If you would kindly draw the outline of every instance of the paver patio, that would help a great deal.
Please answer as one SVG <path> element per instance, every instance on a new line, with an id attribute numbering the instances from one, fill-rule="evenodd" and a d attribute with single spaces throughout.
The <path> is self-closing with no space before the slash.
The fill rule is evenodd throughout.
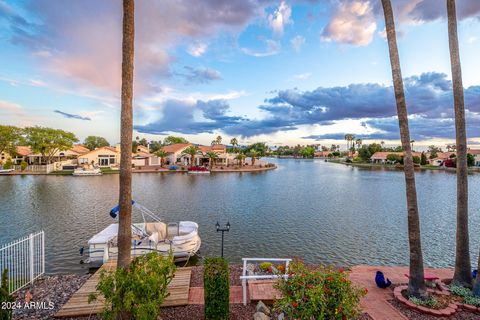
<path id="1" fill-rule="evenodd" d="M 385 277 L 390 279 L 394 285 L 408 283 L 408 278 L 404 275 L 409 272 L 409 267 L 395 267 L 373 266 L 360 265 L 352 267 L 350 275 L 350 279 L 359 286 L 368 289 L 368 294 L 362 299 L 361 304 L 362 310 L 367 313 L 375 320 L 403 320 L 408 319 L 395 308 L 387 301 L 393 299 L 393 291 L 390 289 L 381 289 L 377 287 L 374 280 L 377 269 L 381 271 L 385 274 Z M 426 268 L 425 271 L 442 279 L 453 277 L 453 269 L 440 269 Z"/>

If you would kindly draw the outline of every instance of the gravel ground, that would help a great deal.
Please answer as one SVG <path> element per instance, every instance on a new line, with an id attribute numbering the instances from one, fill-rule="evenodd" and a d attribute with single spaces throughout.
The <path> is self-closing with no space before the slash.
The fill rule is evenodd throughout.
<path id="1" fill-rule="evenodd" d="M 479 315 L 474 313 L 462 310 L 463 311 L 456 312 L 453 316 L 449 317 L 437 317 L 429 315 L 426 315 L 420 312 L 411 309 L 399 302 L 395 300 L 389 300 L 389 303 L 397 309 L 409 319 L 416 320 L 478 320 L 480 317 Z"/>
<path id="2" fill-rule="evenodd" d="M 73 293 L 77 291 L 90 276 L 91 275 L 57 275 L 55 276 L 50 276 L 40 280 L 36 281 L 32 287 L 27 289 L 22 290 L 15 294 L 16 302 L 24 305 L 26 300 L 25 297 L 26 294 L 31 297 L 30 302 L 35 302 L 44 303 L 45 308 L 25 308 L 15 309 L 13 315 L 13 319 L 17 320 L 44 319 L 53 319 L 53 315 L 65 304 Z M 52 303 L 52 309 L 50 309 L 49 303 Z"/>

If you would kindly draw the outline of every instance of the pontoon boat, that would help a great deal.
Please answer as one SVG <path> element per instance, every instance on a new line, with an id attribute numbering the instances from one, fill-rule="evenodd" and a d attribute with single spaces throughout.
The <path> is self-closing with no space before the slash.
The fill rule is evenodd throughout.
<path id="1" fill-rule="evenodd" d="M 132 257 L 146 254 L 150 252 L 157 252 L 161 254 L 168 255 L 171 251 L 175 261 L 186 261 L 197 253 L 201 244 L 201 240 L 198 234 L 198 224 L 191 221 L 183 221 L 172 223 L 163 223 L 156 215 L 146 208 L 132 201 L 132 206 L 140 210 L 144 221 L 145 222 L 132 224 L 132 242 L 131 253 Z M 88 242 L 89 246 L 89 263 L 94 266 L 98 266 L 113 258 L 117 258 L 118 252 L 117 238 L 118 230 L 118 223 L 110 225 L 100 232 L 92 237 Z M 111 210 L 110 215 L 114 218 L 118 217 L 119 206 Z M 154 221 L 152 222 L 146 222 L 147 217 Z"/>

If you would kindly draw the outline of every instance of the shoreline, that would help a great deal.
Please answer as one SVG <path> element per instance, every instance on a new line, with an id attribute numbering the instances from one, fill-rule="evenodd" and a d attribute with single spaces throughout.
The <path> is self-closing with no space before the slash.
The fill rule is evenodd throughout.
<path id="1" fill-rule="evenodd" d="M 355 167 L 368 168 L 384 169 L 392 171 L 403 171 L 403 166 L 388 165 L 384 164 L 362 163 L 347 163 L 342 161 L 334 160 L 330 160 L 327 162 L 338 164 Z M 414 169 L 417 171 L 425 171 L 429 170 L 436 171 L 441 171 L 451 173 L 456 173 L 456 168 L 451 168 L 438 166 L 416 166 Z M 468 173 L 480 173 L 480 167 L 468 167 Z"/>
<path id="2" fill-rule="evenodd" d="M 252 167 L 246 166 L 242 168 L 236 169 L 231 169 L 227 167 L 226 169 L 213 168 L 210 172 L 213 173 L 245 173 L 258 172 L 269 171 L 277 169 L 277 165 L 274 164 L 273 166 Z M 72 176 L 73 171 L 67 170 L 69 171 L 54 171 L 49 173 L 37 172 L 18 172 L 0 173 L 0 176 L 37 175 L 45 175 L 68 176 Z M 132 170 L 132 173 L 180 173 L 187 174 L 189 170 L 172 170 L 165 168 L 157 168 L 155 169 L 136 169 Z M 102 172 L 103 175 L 115 174 L 119 174 L 120 170 L 107 170 Z"/>
<path id="3" fill-rule="evenodd" d="M 356 265 L 345 269 L 348 273 L 351 280 L 356 286 L 368 289 L 368 295 L 361 300 L 362 313 L 358 319 L 364 320 L 369 319 L 379 319 L 385 315 L 385 309 L 389 309 L 387 314 L 396 319 L 406 310 L 403 306 L 392 308 L 391 303 L 393 296 L 394 287 L 408 283 L 404 273 L 408 272 L 408 266 L 380 266 Z M 31 286 L 21 290 L 14 294 L 17 302 L 23 303 L 27 292 L 31 293 L 31 301 L 49 303 L 53 303 L 54 308 L 38 310 L 32 309 L 15 309 L 12 319 L 41 319 L 52 318 L 67 302 L 72 296 L 93 274 L 87 274 L 79 275 L 69 274 L 67 275 L 47 275 L 37 281 Z M 176 307 L 165 307 L 161 309 L 162 319 L 169 320 L 203 319 L 203 306 L 202 301 L 190 296 L 188 305 Z M 230 302 L 230 311 L 235 319 L 251 319 L 255 311 L 256 302 L 251 301 L 245 306 L 237 302 Z M 190 282 L 190 289 L 192 293 L 203 289 L 203 266 L 193 266 Z M 241 288 L 241 282 L 239 278 L 242 273 L 242 264 L 229 264 L 230 287 Z M 386 289 L 378 289 L 372 277 L 377 270 L 381 270 L 393 281 L 393 287 Z M 453 274 L 453 268 L 424 268 L 429 272 L 436 274 L 441 280 L 450 278 Z M 411 319 L 422 320 L 431 318 L 424 318 L 423 315 L 418 316 L 414 315 Z M 91 315 L 90 319 L 101 319 L 100 315 Z M 84 317 L 76 317 L 68 319 L 87 319 Z"/>

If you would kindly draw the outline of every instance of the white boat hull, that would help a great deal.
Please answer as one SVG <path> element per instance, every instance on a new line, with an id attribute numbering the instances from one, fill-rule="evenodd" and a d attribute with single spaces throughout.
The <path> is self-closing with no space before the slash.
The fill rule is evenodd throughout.
<path id="1" fill-rule="evenodd" d="M 102 175 L 102 171 L 99 169 L 90 169 L 92 170 L 86 169 L 88 170 L 80 169 L 75 169 L 73 173 L 74 176 L 95 176 Z"/>

